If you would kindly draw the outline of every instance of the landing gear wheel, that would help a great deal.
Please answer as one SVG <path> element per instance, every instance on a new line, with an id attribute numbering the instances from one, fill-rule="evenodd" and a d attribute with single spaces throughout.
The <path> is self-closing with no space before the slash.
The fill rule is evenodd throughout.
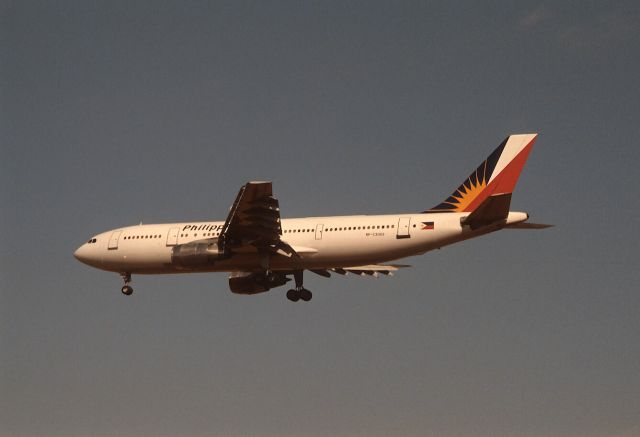
<path id="1" fill-rule="evenodd" d="M 304 288 L 299 291 L 300 299 L 306 302 L 310 301 L 312 298 L 312 292 Z"/>
<path id="2" fill-rule="evenodd" d="M 132 294 L 133 293 L 133 289 L 129 284 L 131 281 L 131 273 L 125 272 L 121 273 L 120 274 L 124 281 L 124 285 L 121 289 L 122 293 L 128 296 Z"/>
<path id="3" fill-rule="evenodd" d="M 291 289 L 287 291 L 286 296 L 290 301 L 297 302 L 300 298 L 301 297 L 299 292 L 297 291 L 299 290 Z"/>
<path id="4" fill-rule="evenodd" d="M 303 270 L 296 270 L 293 272 L 295 283 L 295 288 L 288 291 L 286 295 L 289 300 L 296 302 L 301 299 L 306 302 L 310 301 L 312 298 L 312 293 L 308 290 L 303 287 Z"/>

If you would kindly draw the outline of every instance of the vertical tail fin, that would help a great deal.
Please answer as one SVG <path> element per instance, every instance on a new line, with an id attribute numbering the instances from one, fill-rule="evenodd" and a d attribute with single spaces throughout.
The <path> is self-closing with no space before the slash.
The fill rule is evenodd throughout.
<path id="1" fill-rule="evenodd" d="M 489 156 L 446 200 L 425 212 L 472 212 L 486 199 L 491 195 L 512 193 L 532 147 L 537 138 L 537 134 L 521 134 L 508 136 Z"/>

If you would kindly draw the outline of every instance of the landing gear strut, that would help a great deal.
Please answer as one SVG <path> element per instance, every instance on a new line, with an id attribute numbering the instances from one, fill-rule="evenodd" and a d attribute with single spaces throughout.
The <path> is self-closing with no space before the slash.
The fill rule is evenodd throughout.
<path id="1" fill-rule="evenodd" d="M 301 270 L 294 271 L 295 288 L 287 291 L 286 295 L 288 299 L 296 303 L 298 300 L 302 300 L 306 302 L 310 301 L 312 298 L 312 293 L 308 290 L 303 287 L 303 271 Z"/>
<path id="2" fill-rule="evenodd" d="M 128 296 L 132 294 L 133 293 L 133 289 L 129 284 L 131 281 L 131 274 L 129 273 L 122 273 L 121 275 L 124 281 L 124 285 L 121 289 L 122 293 Z"/>

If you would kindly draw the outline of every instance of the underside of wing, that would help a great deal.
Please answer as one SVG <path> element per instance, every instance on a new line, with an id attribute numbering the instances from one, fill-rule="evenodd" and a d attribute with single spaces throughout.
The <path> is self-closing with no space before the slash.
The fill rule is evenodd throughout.
<path id="1" fill-rule="evenodd" d="M 340 267 L 318 270 L 310 270 L 313 272 L 325 277 L 330 277 L 332 272 L 342 275 L 346 275 L 348 272 L 362 276 L 371 276 L 378 277 L 380 274 L 392 276 L 394 272 L 402 268 L 411 267 L 408 265 L 364 265 L 362 266 Z"/>

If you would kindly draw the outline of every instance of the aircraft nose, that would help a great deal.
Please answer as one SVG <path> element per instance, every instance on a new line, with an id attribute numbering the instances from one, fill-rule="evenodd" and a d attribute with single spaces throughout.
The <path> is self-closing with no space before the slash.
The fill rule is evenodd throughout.
<path id="1" fill-rule="evenodd" d="M 85 263 L 87 260 L 87 251 L 86 244 L 83 245 L 77 248 L 73 255 L 78 261 Z"/>

